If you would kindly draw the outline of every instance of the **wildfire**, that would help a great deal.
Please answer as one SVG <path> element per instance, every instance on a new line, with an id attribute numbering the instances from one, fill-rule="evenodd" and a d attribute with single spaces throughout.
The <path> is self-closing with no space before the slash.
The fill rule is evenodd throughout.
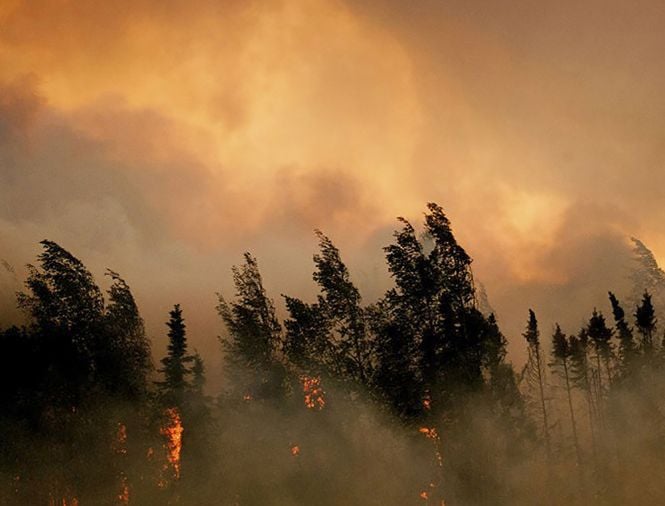
<path id="1" fill-rule="evenodd" d="M 79 502 L 77 498 L 73 496 L 70 501 L 68 499 L 64 497 L 60 500 L 58 500 L 58 501 L 51 496 L 49 499 L 49 506 L 79 506 Z"/>
<path id="2" fill-rule="evenodd" d="M 297 445 L 292 445 L 290 449 L 291 455 L 295 457 L 299 456 L 300 454 L 300 447 Z"/>
<path id="3" fill-rule="evenodd" d="M 120 504 L 129 504 L 130 495 L 129 486 L 127 482 L 127 478 L 123 476 L 122 483 L 122 487 L 120 492 L 117 497 L 118 500 Z"/>
<path id="4" fill-rule="evenodd" d="M 419 433 L 423 434 L 427 439 L 431 440 L 434 447 L 434 453 L 436 465 L 436 477 L 433 482 L 430 482 L 429 486 L 432 492 L 432 494 L 426 491 L 420 492 L 420 497 L 429 504 L 430 499 L 430 495 L 432 495 L 432 499 L 436 502 L 438 501 L 437 496 L 440 496 L 436 492 L 441 482 L 443 469 L 443 459 L 441 451 L 441 440 L 435 427 L 419 427 Z M 440 499 L 439 506 L 445 506 L 443 499 Z"/>
<path id="5" fill-rule="evenodd" d="M 253 400 L 253 398 L 251 394 L 247 393 L 248 394 L 243 395 L 243 401 L 248 402 L 252 400 Z"/>
<path id="6" fill-rule="evenodd" d="M 127 441 L 127 430 L 126 426 L 122 423 L 118 423 L 118 428 L 116 436 L 116 445 L 115 449 L 117 453 L 123 454 L 127 453 L 126 445 Z"/>
<path id="7" fill-rule="evenodd" d="M 314 377 L 303 375 L 301 379 L 303 386 L 304 401 L 305 405 L 308 409 L 319 410 L 323 409 L 326 403 L 324 396 L 324 392 L 321 386 L 321 382 L 320 377 Z"/>
<path id="8" fill-rule="evenodd" d="M 165 413 L 168 419 L 168 424 L 160 430 L 160 433 L 166 437 L 166 442 L 165 447 L 167 451 L 167 458 L 168 462 L 164 468 L 172 467 L 175 479 L 179 479 L 180 475 L 180 460 L 182 444 L 182 434 L 184 430 L 182 424 L 179 412 L 176 408 L 168 408 Z"/>
<path id="9" fill-rule="evenodd" d="M 434 427 L 430 428 L 426 427 L 420 427 L 419 432 L 423 434 L 429 439 L 435 440 L 439 440 L 439 438 L 438 433 Z"/>
<path id="10" fill-rule="evenodd" d="M 431 398 L 429 392 L 426 392 L 424 397 L 422 401 L 423 408 L 427 411 L 430 411 L 431 409 Z"/>
<path id="11" fill-rule="evenodd" d="M 127 455 L 127 429 L 126 425 L 120 422 L 118 426 L 113 448 L 118 455 Z M 123 473 L 120 474 L 120 490 L 117 496 L 117 499 L 120 504 L 129 504 L 130 491 L 127 476 Z"/>

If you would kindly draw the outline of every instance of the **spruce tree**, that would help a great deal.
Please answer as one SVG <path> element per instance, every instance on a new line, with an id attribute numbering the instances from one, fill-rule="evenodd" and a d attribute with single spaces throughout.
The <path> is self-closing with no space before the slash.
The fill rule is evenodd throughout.
<path id="1" fill-rule="evenodd" d="M 162 368 L 158 370 L 163 376 L 163 381 L 156 382 L 163 402 L 167 407 L 176 407 L 182 409 L 185 399 L 185 395 L 190 386 L 189 378 L 192 372 L 188 365 L 194 358 L 188 354 L 188 349 L 186 333 L 186 327 L 179 303 L 169 312 L 170 317 L 167 323 L 169 343 L 167 349 L 167 355 L 161 360 Z"/>
<path id="2" fill-rule="evenodd" d="M 605 318 L 603 314 L 594 308 L 593 312 L 586 329 L 589 338 L 595 347 L 598 378 L 600 391 L 603 392 L 603 388 L 601 359 L 605 367 L 605 371 L 609 388 L 613 379 L 611 362 L 613 357 L 613 348 L 611 340 L 613 336 L 613 331 L 607 326 Z"/>
<path id="3" fill-rule="evenodd" d="M 625 313 L 616 296 L 611 292 L 609 292 L 609 297 L 612 309 L 615 325 L 619 340 L 619 357 L 621 368 L 622 377 L 629 377 L 632 373 L 637 351 L 633 335 L 633 330 L 628 324 L 625 319 Z"/>
<path id="4" fill-rule="evenodd" d="M 527 383 L 529 387 L 536 390 L 537 401 L 539 405 L 540 415 L 542 422 L 542 430 L 548 461 L 551 457 L 551 452 L 550 429 L 548 418 L 547 402 L 545 392 L 545 374 L 540 342 L 540 334 L 537 319 L 533 310 L 529 309 L 529 317 L 526 329 L 523 335 L 527 343 L 528 359 L 525 368 Z"/>
<path id="5" fill-rule="evenodd" d="M 653 354 L 654 348 L 654 337 L 657 325 L 654 307 L 652 303 L 652 298 L 649 292 L 645 291 L 642 297 L 641 303 L 637 307 L 634 315 L 637 328 L 641 338 L 640 346 L 643 353 L 648 361 Z"/>

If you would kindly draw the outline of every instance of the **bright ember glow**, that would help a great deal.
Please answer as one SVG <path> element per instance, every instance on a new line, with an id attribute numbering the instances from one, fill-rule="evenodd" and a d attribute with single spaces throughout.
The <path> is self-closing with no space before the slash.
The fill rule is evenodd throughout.
<path id="1" fill-rule="evenodd" d="M 118 426 L 113 448 L 117 455 L 127 455 L 127 429 L 126 425 L 120 422 Z M 129 504 L 130 492 L 128 479 L 125 473 L 121 471 L 120 478 L 120 490 L 117 496 L 117 499 L 120 504 Z"/>
<path id="2" fill-rule="evenodd" d="M 50 496 L 49 501 L 49 506 L 79 506 L 79 502 L 77 498 L 76 497 L 72 497 L 71 499 L 64 497 L 60 500 L 57 500 Z"/>
<path id="3" fill-rule="evenodd" d="M 320 410 L 324 408 L 325 404 L 324 392 L 321 386 L 321 382 L 320 377 L 312 377 L 304 375 L 301 378 L 303 389 L 305 406 L 309 409 L 314 410 Z"/>

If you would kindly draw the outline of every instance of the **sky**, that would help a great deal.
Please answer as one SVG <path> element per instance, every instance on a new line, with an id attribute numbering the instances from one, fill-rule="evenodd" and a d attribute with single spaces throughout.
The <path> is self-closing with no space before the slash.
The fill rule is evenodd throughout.
<path id="1" fill-rule="evenodd" d="M 214 311 L 217 291 L 232 296 L 230 269 L 249 250 L 258 257 L 267 290 L 281 308 L 280 293 L 313 298 L 312 255 L 317 247 L 313 229 L 319 228 L 337 244 L 367 302 L 375 300 L 390 285 L 382 251 L 402 215 L 418 224 L 429 200 L 444 206 L 458 238 L 474 259 L 474 274 L 483 284 L 518 360 L 527 308 L 534 307 L 546 330 L 559 320 L 573 333 L 595 305 L 607 311 L 606 290 L 626 290 L 629 262 L 628 236 L 638 236 L 665 262 L 665 230 L 661 212 L 665 203 L 665 76 L 665 4 L 658 1 L 587 0 L 548 2 L 492 0 L 274 0 L 180 1 L 0 0 L 0 255 L 14 270 L 0 268 L 0 313 L 13 318 L 11 292 L 20 287 L 26 262 L 34 262 L 43 238 L 54 240 L 83 260 L 104 287 L 106 266 L 120 272 L 135 292 L 159 357 L 164 352 L 167 311 L 175 302 L 183 305 L 193 347 L 213 354 L 222 327 Z"/>

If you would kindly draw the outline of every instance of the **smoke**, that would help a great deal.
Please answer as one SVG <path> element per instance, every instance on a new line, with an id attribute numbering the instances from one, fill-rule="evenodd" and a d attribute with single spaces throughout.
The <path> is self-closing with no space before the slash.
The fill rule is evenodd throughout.
<path id="1" fill-rule="evenodd" d="M 98 274 L 108 265 L 122 273 L 137 294 L 152 334 L 161 344 L 166 310 L 176 301 L 189 311 L 193 343 L 212 352 L 219 328 L 214 313 L 214 291 L 229 291 L 229 269 L 246 249 L 258 256 L 270 293 L 313 296 L 309 267 L 315 244 L 311 229 L 320 228 L 336 241 L 369 303 L 389 284 L 381 253 L 400 214 L 418 223 L 425 201 L 436 201 L 445 207 L 510 340 L 518 345 L 526 309 L 533 305 L 548 327 L 556 320 L 572 327 L 594 306 L 605 304 L 605 290 L 623 290 L 624 236 L 638 236 L 662 258 L 665 241 L 658 214 L 663 205 L 663 69 L 659 63 L 664 11 L 655 1 L 642 1 L 628 9 L 622 2 L 565 2 L 539 10 L 527 3 L 420 2 L 416 8 L 399 2 L 201 2 L 195 8 L 185 3 L 142 0 L 128 7 L 86 1 L 73 4 L 9 1 L 0 8 L 0 80 L 0 255 L 16 267 L 21 280 L 23 264 L 35 257 L 37 240 L 52 238 L 79 256 Z"/>

